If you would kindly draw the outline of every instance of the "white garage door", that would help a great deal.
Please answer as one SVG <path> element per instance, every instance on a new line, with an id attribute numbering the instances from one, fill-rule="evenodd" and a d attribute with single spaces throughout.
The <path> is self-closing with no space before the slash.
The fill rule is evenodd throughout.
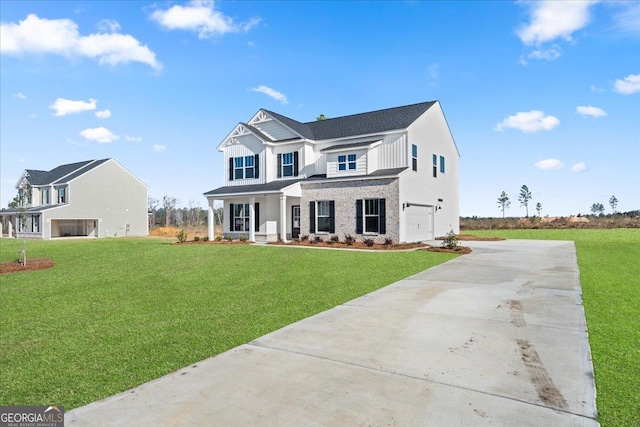
<path id="1" fill-rule="evenodd" d="M 406 242 L 413 242 L 429 240 L 433 239 L 432 230 L 432 206 L 423 206 L 411 205 L 405 209 L 406 215 Z"/>

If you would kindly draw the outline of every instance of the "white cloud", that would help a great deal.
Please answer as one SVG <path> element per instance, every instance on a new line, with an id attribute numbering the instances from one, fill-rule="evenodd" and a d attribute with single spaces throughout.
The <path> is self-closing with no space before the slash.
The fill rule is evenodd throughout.
<path id="1" fill-rule="evenodd" d="M 547 49 L 541 49 L 532 51 L 526 56 L 531 59 L 550 61 L 557 59 L 561 56 L 561 48 L 558 46 L 554 46 Z"/>
<path id="2" fill-rule="evenodd" d="M 622 11 L 615 14 L 613 18 L 617 29 L 625 33 L 632 35 L 640 35 L 640 4 L 636 1 L 629 1 L 625 2 L 612 2 L 607 4 L 611 4 L 622 8 Z"/>
<path id="3" fill-rule="evenodd" d="M 586 26 L 590 20 L 589 8 L 597 2 L 593 1 L 566 1 L 545 0 L 537 2 L 530 2 L 524 3 L 530 6 L 530 22 L 516 33 L 525 45 L 536 45 L 554 40 L 558 38 L 562 38 L 568 41 L 572 41 L 572 34 L 576 31 Z"/>
<path id="4" fill-rule="evenodd" d="M 626 77 L 622 79 L 617 79 L 614 83 L 614 91 L 623 94 L 627 95 L 635 93 L 640 91 L 640 74 L 631 74 Z"/>
<path id="5" fill-rule="evenodd" d="M 586 164 L 582 162 L 580 163 L 575 164 L 571 167 L 571 171 L 574 172 L 581 172 L 586 170 L 587 168 Z"/>
<path id="6" fill-rule="evenodd" d="M 593 85 L 591 85 L 590 88 L 591 91 L 596 93 L 600 92 L 604 92 L 604 89 L 598 88 L 597 86 Z"/>
<path id="7" fill-rule="evenodd" d="M 249 89 L 254 92 L 262 93 L 284 104 L 288 104 L 287 97 L 282 93 L 266 86 L 261 85 L 255 88 Z"/>
<path id="8" fill-rule="evenodd" d="M 502 131 L 506 128 L 511 128 L 520 130 L 529 133 L 537 132 L 543 130 L 550 130 L 556 127 L 561 122 L 556 117 L 544 114 L 542 111 L 534 110 L 527 112 L 519 112 L 515 115 L 509 116 L 501 122 L 497 124 L 494 130 Z"/>
<path id="9" fill-rule="evenodd" d="M 97 101 L 94 99 L 90 99 L 87 102 L 83 101 L 75 101 L 61 98 L 57 98 L 53 104 L 49 106 L 49 108 L 55 110 L 54 116 L 63 116 L 69 114 L 76 114 L 84 111 L 88 111 L 95 110 Z"/>
<path id="10" fill-rule="evenodd" d="M 106 109 L 107 110 L 97 111 L 95 112 L 95 116 L 98 118 L 107 118 L 111 117 L 111 113 L 110 110 Z"/>
<path id="11" fill-rule="evenodd" d="M 89 128 L 82 131 L 79 134 L 86 139 L 89 140 L 95 141 L 99 143 L 110 143 L 120 138 L 119 136 L 114 134 L 109 130 L 103 127 L 96 128 Z"/>
<path id="12" fill-rule="evenodd" d="M 142 44 L 132 36 L 118 33 L 96 33 L 85 36 L 79 35 L 78 26 L 74 21 L 67 19 L 42 19 L 34 14 L 29 14 L 26 18 L 18 23 L 0 23 L 0 53 L 9 55 L 20 56 L 24 54 L 56 54 L 67 58 L 78 57 L 87 57 L 97 59 L 100 65 L 106 64 L 114 66 L 122 63 L 137 62 L 146 64 L 155 69 L 160 69 L 161 65 L 156 59 L 156 55 L 147 46 Z"/>
<path id="13" fill-rule="evenodd" d="M 591 106 L 579 106 L 575 109 L 577 113 L 582 115 L 583 116 L 590 116 L 596 118 L 607 116 L 606 112 L 600 108 Z"/>
<path id="14" fill-rule="evenodd" d="M 556 159 L 546 159 L 535 163 L 535 167 L 539 169 L 545 170 L 560 169 L 564 167 L 564 164 L 560 161 Z"/>
<path id="15" fill-rule="evenodd" d="M 135 137 L 127 135 L 125 135 L 125 140 L 126 140 L 130 142 L 141 142 L 142 140 L 142 138 L 140 137 Z"/>
<path id="16" fill-rule="evenodd" d="M 15 97 L 23 100 L 27 98 L 26 97 L 22 92 L 19 92 L 13 95 Z"/>
<path id="17" fill-rule="evenodd" d="M 192 1 L 185 6 L 179 5 L 175 5 L 166 10 L 156 10 L 151 15 L 151 19 L 157 22 L 162 26 L 170 30 L 184 30 L 197 32 L 200 39 L 204 39 L 227 33 L 244 32 L 248 31 L 257 24 L 261 20 L 258 18 L 253 18 L 245 23 L 235 23 L 233 19 L 223 14 L 219 11 L 215 10 L 213 1 Z"/>
<path id="18" fill-rule="evenodd" d="M 153 150 L 157 152 L 163 152 L 165 151 L 167 147 L 164 145 L 158 144 L 154 144 L 153 146 Z"/>
<path id="19" fill-rule="evenodd" d="M 104 19 L 100 21 L 99 21 L 96 27 L 100 32 L 104 32 L 111 33 L 119 31 L 121 28 L 120 24 L 116 21 L 114 20 Z"/>

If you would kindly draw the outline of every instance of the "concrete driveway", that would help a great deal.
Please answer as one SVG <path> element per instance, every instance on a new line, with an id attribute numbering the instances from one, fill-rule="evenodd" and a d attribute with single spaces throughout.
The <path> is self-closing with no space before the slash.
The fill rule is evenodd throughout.
<path id="1" fill-rule="evenodd" d="M 65 417 L 67 426 L 490 426 L 597 426 L 593 375 L 574 242 L 509 240 L 498 242 L 465 242 L 474 252 L 442 264 L 352 301 L 286 327 L 234 349 L 128 391 L 68 412 Z"/>

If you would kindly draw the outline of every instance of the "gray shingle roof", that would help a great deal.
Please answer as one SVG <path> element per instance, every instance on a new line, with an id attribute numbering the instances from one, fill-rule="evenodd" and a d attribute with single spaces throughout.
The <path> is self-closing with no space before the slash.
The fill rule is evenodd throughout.
<path id="1" fill-rule="evenodd" d="M 314 140 L 321 140 L 371 134 L 406 128 L 438 101 L 430 101 L 421 103 L 363 113 L 317 121 L 302 123 L 268 110 L 264 110 L 281 122 L 306 138 Z"/>
<path id="2" fill-rule="evenodd" d="M 103 159 L 101 160 L 91 160 L 69 164 L 59 166 L 49 171 L 33 170 L 27 169 L 26 171 L 29 176 L 28 179 L 29 183 L 33 186 L 47 185 L 65 183 L 81 175 L 105 162 L 110 159 Z"/>

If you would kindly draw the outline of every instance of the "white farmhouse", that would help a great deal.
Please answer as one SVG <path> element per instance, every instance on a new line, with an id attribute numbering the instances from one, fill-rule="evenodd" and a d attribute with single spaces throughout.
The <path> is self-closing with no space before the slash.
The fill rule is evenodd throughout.
<path id="1" fill-rule="evenodd" d="M 459 153 L 439 102 L 433 101 L 311 122 L 303 123 L 262 108 L 246 123 L 241 122 L 225 137 L 217 148 L 224 153 L 225 186 L 204 193 L 209 203 L 209 238 L 213 238 L 213 209 L 215 200 L 224 202 L 224 235 L 236 237 L 245 236 L 251 241 L 287 240 L 319 236 L 325 239 L 335 235 L 343 241 L 346 235 L 359 240 L 369 237 L 379 242 L 388 239 L 399 243 L 429 240 L 452 231 L 459 233 Z"/>

